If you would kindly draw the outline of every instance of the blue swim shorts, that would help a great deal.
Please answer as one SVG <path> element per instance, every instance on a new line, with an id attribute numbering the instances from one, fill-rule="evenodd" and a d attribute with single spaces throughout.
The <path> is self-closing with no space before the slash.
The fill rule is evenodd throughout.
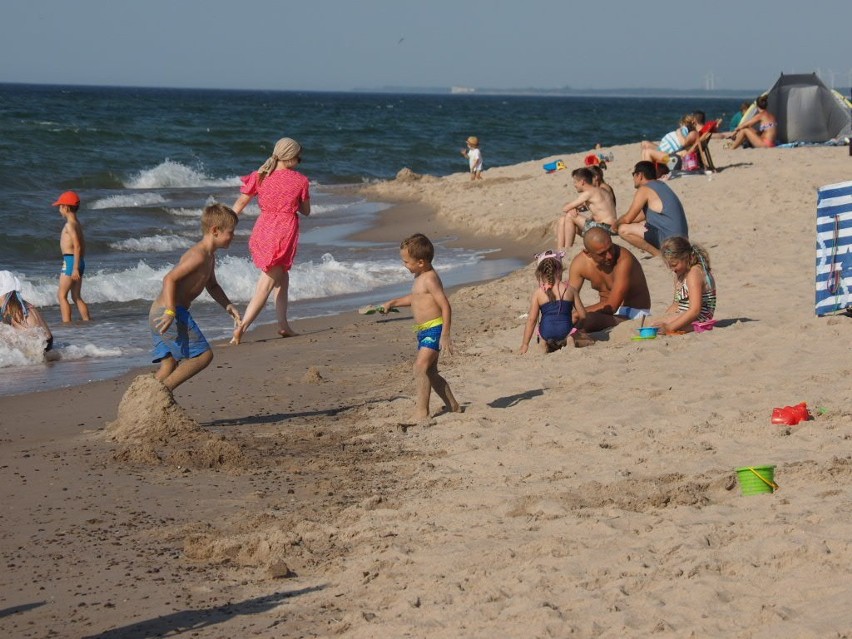
<path id="1" fill-rule="evenodd" d="M 152 306 L 149 318 L 153 347 L 152 352 L 152 362 L 157 363 L 166 357 L 170 355 L 177 361 L 196 357 L 212 349 L 187 309 L 183 307 L 176 307 L 176 316 L 166 332 L 161 335 L 157 329 L 155 322 L 163 316 L 164 307 L 158 306 Z"/>
<path id="2" fill-rule="evenodd" d="M 73 274 L 74 258 L 74 254 L 63 254 L 63 262 L 60 271 L 62 275 L 70 276 Z M 79 265 L 79 273 L 81 277 L 84 275 L 85 269 L 85 262 L 81 257 Z"/>
<path id="3" fill-rule="evenodd" d="M 418 345 L 418 350 L 422 348 L 428 348 L 436 351 L 440 351 L 440 340 L 442 332 L 442 318 L 437 318 L 414 327 L 416 332 Z"/>

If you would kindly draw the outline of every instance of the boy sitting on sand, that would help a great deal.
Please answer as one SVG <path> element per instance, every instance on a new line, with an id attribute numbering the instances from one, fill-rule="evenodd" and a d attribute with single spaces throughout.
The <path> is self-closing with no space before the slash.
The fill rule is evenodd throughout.
<path id="1" fill-rule="evenodd" d="M 204 289 L 239 323 L 241 316 L 216 280 L 214 269 L 215 263 L 215 251 L 230 246 L 238 219 L 233 210 L 221 204 L 214 204 L 205 208 L 201 217 L 202 239 L 184 253 L 179 262 L 163 279 L 162 291 L 152 305 L 149 316 L 153 345 L 153 362 L 161 365 L 155 376 L 171 391 L 198 373 L 210 364 L 213 358 L 212 350 L 189 312 L 190 305 Z"/>
<path id="2" fill-rule="evenodd" d="M 572 173 L 574 186 L 579 195 L 576 199 L 564 206 L 563 211 L 565 215 L 557 221 L 557 242 L 558 250 L 564 251 L 573 246 L 577 232 L 582 235 L 591 228 L 601 228 L 612 234 L 612 226 L 617 218 L 614 195 L 600 186 L 595 186 L 595 175 L 589 168 L 577 168 Z M 590 216 L 584 216 L 581 211 L 589 211 Z"/>
<path id="3" fill-rule="evenodd" d="M 383 303 L 381 312 L 386 314 L 395 307 L 410 306 L 416 325 L 418 352 L 414 367 L 417 394 L 415 420 L 420 421 L 429 419 L 429 400 L 432 388 L 445 403 L 445 410 L 459 413 L 460 407 L 453 395 L 447 382 L 438 372 L 437 364 L 440 350 L 446 349 L 452 355 L 451 324 L 451 307 L 440 278 L 432 266 L 434 246 L 426 236 L 418 233 L 403 240 L 400 246 L 400 253 L 403 264 L 415 277 L 410 295 Z"/>

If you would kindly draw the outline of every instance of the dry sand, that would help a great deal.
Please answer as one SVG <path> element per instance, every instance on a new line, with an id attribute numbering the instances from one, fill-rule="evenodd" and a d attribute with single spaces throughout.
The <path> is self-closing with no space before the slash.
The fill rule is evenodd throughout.
<path id="1" fill-rule="evenodd" d="M 455 356 L 442 358 L 441 367 L 466 412 L 437 416 L 432 427 L 411 427 L 413 338 L 408 315 L 381 317 L 350 314 L 296 323 L 302 337 L 275 340 L 271 326 L 252 331 L 240 347 L 217 346 L 212 367 L 177 390 L 174 398 L 141 372 L 79 388 L 1 399 L 3 492 L 0 636 L 8 637 L 646 637 L 852 637 L 849 570 L 852 491 L 850 319 L 813 317 L 815 188 L 848 179 L 850 162 L 845 147 L 727 151 L 713 143 L 718 175 L 678 178 L 670 183 L 686 205 L 692 238 L 708 247 L 719 288 L 718 324 L 712 332 L 632 342 L 634 324 L 624 324 L 590 348 L 516 356 L 533 281 L 531 266 L 503 279 L 453 292 Z M 522 255 L 552 245 L 552 226 L 561 204 L 572 197 L 569 170 L 546 175 L 540 165 L 561 157 L 569 167 L 582 164 L 582 153 L 486 171 L 484 181 L 471 184 L 466 175 L 393 181 L 367 188 L 370 196 L 414 203 L 386 215 L 384 233 L 458 233 L 465 242 L 481 241 Z M 633 195 L 629 172 L 640 152 L 637 144 L 617 147 L 607 175 L 624 213 Z M 780 490 L 772 495 L 740 496 L 734 468 L 773 463 Z M 657 314 L 670 303 L 673 279 L 658 260 L 642 260 Z M 791 428 L 770 424 L 771 408 L 801 401 L 820 411 L 813 420 Z"/>

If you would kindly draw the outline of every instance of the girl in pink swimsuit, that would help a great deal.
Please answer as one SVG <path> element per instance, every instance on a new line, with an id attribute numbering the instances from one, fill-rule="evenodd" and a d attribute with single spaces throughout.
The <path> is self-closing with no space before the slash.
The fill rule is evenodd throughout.
<path id="1" fill-rule="evenodd" d="M 299 214 L 310 216 L 309 179 L 293 169 L 301 162 L 302 148 L 297 141 L 283 137 L 276 143 L 272 156 L 256 171 L 242 178 L 241 194 L 232 208 L 239 215 L 255 195 L 261 212 L 250 237 L 249 246 L 254 263 L 262 271 L 253 296 L 239 325 L 234 329 L 232 343 L 239 344 L 243 335 L 265 305 L 273 289 L 277 289 L 275 304 L 280 336 L 287 337 L 296 335 L 287 320 L 289 274 L 297 249 L 299 233 Z"/>

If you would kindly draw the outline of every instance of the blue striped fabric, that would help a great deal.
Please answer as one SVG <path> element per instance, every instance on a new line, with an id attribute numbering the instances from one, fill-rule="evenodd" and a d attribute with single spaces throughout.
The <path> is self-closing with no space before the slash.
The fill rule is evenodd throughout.
<path id="1" fill-rule="evenodd" d="M 820 187 L 818 193 L 816 239 L 816 249 L 815 314 L 821 316 L 852 308 L 852 181 Z"/>

